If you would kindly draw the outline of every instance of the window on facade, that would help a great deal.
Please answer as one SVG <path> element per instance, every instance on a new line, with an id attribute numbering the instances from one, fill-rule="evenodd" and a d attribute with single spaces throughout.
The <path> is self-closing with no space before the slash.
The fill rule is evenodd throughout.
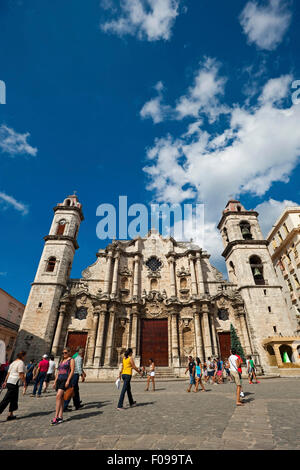
<path id="1" fill-rule="evenodd" d="M 278 232 L 278 236 L 281 242 L 283 241 L 283 238 L 279 230 Z"/>
<path id="2" fill-rule="evenodd" d="M 180 281 L 180 288 L 182 289 L 186 289 L 187 287 L 187 279 L 185 278 L 181 278 Z"/>
<path id="3" fill-rule="evenodd" d="M 50 257 L 48 261 L 46 271 L 49 272 L 53 272 L 55 268 L 56 260 L 56 258 L 54 257 Z"/>
<path id="4" fill-rule="evenodd" d="M 229 241 L 227 230 L 228 229 L 224 228 L 223 231 L 226 242 L 228 243 Z"/>
<path id="5" fill-rule="evenodd" d="M 264 285 L 265 283 L 264 277 L 263 274 L 263 266 L 261 260 L 258 256 L 254 255 L 250 257 L 250 265 L 252 272 L 255 284 L 258 285 Z"/>
<path id="6" fill-rule="evenodd" d="M 80 307 L 80 308 L 76 310 L 75 317 L 76 319 L 83 320 L 87 317 L 87 308 L 85 307 Z"/>
<path id="7" fill-rule="evenodd" d="M 151 284 L 150 282 L 151 288 L 151 290 L 157 290 L 158 286 L 158 283 L 156 279 L 151 279 Z"/>
<path id="8" fill-rule="evenodd" d="M 62 219 L 61 221 L 60 219 L 57 229 L 57 235 L 63 235 L 63 234 L 65 230 L 66 224 L 66 220 Z"/>
<path id="9" fill-rule="evenodd" d="M 290 291 L 293 292 L 293 287 L 291 283 L 290 279 L 287 279 L 287 283 Z"/>
<path id="10" fill-rule="evenodd" d="M 241 223 L 240 221 L 240 226 L 241 232 L 243 239 L 248 240 L 246 239 L 250 239 L 254 238 L 252 237 L 250 224 L 246 221 L 242 221 Z"/>
<path id="11" fill-rule="evenodd" d="M 299 288 L 300 287 L 299 280 L 296 274 L 294 274 L 294 277 L 296 288 Z"/>
<path id="12" fill-rule="evenodd" d="M 41 308 L 42 306 L 42 302 L 39 302 L 38 307 Z"/>
<path id="13" fill-rule="evenodd" d="M 283 227 L 285 230 L 286 234 L 290 233 L 289 232 L 288 228 L 287 227 L 286 223 L 283 223 Z"/>
<path id="14" fill-rule="evenodd" d="M 150 270 L 154 272 L 158 270 L 161 266 L 162 264 L 160 260 L 157 257 L 153 256 L 147 260 L 146 265 Z"/>
<path id="15" fill-rule="evenodd" d="M 268 312 L 271 312 L 271 308 L 272 307 L 268 306 Z"/>
<path id="16" fill-rule="evenodd" d="M 272 241 L 272 245 L 275 250 L 277 248 L 277 244 L 275 238 L 273 238 Z"/>

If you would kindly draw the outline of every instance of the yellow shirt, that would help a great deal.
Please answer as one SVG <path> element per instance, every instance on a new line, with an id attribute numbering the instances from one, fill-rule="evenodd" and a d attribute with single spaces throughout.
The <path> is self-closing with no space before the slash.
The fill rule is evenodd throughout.
<path id="1" fill-rule="evenodd" d="M 123 367 L 122 374 L 132 375 L 131 356 L 126 359 L 127 358 L 123 358 Z"/>

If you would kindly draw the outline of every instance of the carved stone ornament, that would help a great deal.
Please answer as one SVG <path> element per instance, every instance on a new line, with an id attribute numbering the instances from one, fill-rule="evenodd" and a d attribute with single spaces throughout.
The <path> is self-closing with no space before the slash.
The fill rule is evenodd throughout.
<path id="1" fill-rule="evenodd" d="M 119 275 L 124 276 L 132 276 L 132 273 L 126 266 L 122 268 L 119 271 Z"/>
<path id="2" fill-rule="evenodd" d="M 185 317 L 187 318 L 181 318 L 181 326 L 184 328 L 188 328 L 190 323 L 192 319 L 193 318 L 189 318 Z"/>
<path id="3" fill-rule="evenodd" d="M 123 318 L 119 318 L 119 322 L 121 327 L 125 328 L 128 320 L 127 318 L 121 317 Z"/>
<path id="4" fill-rule="evenodd" d="M 91 277 L 91 271 L 90 273 L 89 268 L 86 268 L 82 273 L 83 278 L 86 279 L 90 279 Z"/>
<path id="5" fill-rule="evenodd" d="M 177 270 L 177 277 L 181 277 L 190 276 L 190 273 L 189 268 L 184 268 L 182 265 L 180 269 L 181 270 Z"/>

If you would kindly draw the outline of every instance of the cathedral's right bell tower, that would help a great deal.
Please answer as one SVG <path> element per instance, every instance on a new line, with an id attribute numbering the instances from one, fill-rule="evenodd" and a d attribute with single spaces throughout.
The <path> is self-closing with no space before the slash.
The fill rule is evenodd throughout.
<path id="1" fill-rule="evenodd" d="M 283 296 L 282 287 L 277 278 L 267 246 L 268 242 L 264 239 L 257 219 L 258 213 L 252 210 L 246 210 L 238 200 L 230 200 L 226 206 L 218 226 L 222 236 L 224 248 L 222 255 L 225 259 L 230 283 L 235 283 L 244 300 L 254 355 L 258 355 L 257 360 L 259 360 L 264 370 L 268 370 L 268 362 L 265 350 L 262 345 L 262 340 L 270 336 L 280 335 L 287 336 L 294 334 L 288 309 Z"/>

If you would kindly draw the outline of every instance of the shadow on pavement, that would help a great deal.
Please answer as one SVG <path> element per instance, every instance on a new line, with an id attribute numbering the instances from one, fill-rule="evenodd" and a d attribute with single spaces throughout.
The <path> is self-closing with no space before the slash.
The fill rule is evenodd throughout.
<path id="1" fill-rule="evenodd" d="M 83 404 L 83 408 L 82 409 L 99 408 L 101 408 L 108 405 L 108 404 L 112 404 L 112 401 L 106 400 L 107 401 L 92 402 L 88 402 L 85 404 Z"/>
<path id="2" fill-rule="evenodd" d="M 43 416 L 51 414 L 53 414 L 53 410 L 49 411 L 45 411 L 35 412 L 25 415 L 18 417 L 17 420 L 18 421 L 23 419 L 36 417 Z"/>
<path id="3" fill-rule="evenodd" d="M 65 422 L 69 422 L 69 421 L 85 419 L 92 417 L 98 416 L 104 412 L 101 411 L 97 411 L 99 412 L 94 412 L 79 414 L 68 415 L 68 419 L 64 420 Z"/>

